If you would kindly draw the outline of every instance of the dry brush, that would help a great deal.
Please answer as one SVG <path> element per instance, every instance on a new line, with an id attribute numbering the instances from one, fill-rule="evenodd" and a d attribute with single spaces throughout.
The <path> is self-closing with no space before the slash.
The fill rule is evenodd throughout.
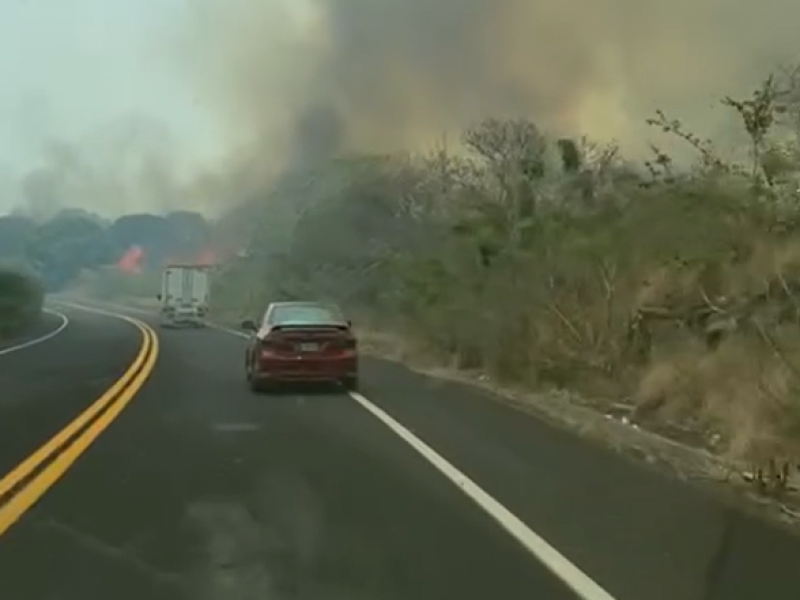
<path id="1" fill-rule="evenodd" d="M 440 147 L 427 156 L 351 157 L 285 176 L 284 181 L 250 206 L 264 215 L 246 251 L 228 264 L 218 279 L 220 310 L 242 314 L 272 299 L 315 296 L 341 302 L 365 321 L 404 340 L 416 352 L 459 368 L 482 370 L 497 380 L 530 386 L 568 388 L 609 404 L 627 400 L 640 424 L 692 433 L 691 440 L 727 457 L 755 464 L 760 486 L 781 489 L 800 445 L 800 149 L 800 95 L 793 71 L 769 78 L 749 99 L 723 99 L 724 106 L 737 112 L 750 142 L 739 162 L 721 157 L 711 141 L 696 138 L 678 121 L 659 111 L 649 123 L 663 134 L 677 136 L 697 151 L 697 162 L 686 170 L 657 148 L 643 167 L 624 160 L 614 146 L 601 146 L 584 139 L 553 141 L 528 120 L 488 119 L 465 132 L 460 144 Z"/>

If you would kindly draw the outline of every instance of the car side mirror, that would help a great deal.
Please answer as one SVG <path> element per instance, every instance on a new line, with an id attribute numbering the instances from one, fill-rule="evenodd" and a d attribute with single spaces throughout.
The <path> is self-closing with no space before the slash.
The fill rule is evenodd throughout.
<path id="1" fill-rule="evenodd" d="M 246 331 L 257 331 L 258 328 L 253 320 L 244 320 L 241 325 L 241 328 Z"/>
<path id="2" fill-rule="evenodd" d="M 162 294 L 157 294 L 156 299 L 157 297 L 157 300 L 161 301 L 162 299 Z"/>

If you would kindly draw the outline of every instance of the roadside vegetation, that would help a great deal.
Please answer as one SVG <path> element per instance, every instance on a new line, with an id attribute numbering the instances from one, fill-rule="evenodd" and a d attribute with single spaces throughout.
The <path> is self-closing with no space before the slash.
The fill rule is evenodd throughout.
<path id="1" fill-rule="evenodd" d="M 658 111 L 649 122 L 656 134 L 680 140 L 695 156 L 691 165 L 681 166 L 656 146 L 645 165 L 628 162 L 613 145 L 602 146 L 585 139 L 551 139 L 530 120 L 488 119 L 465 131 L 459 144 L 444 145 L 428 156 L 350 156 L 286 175 L 274 188 L 226 217 L 250 228 L 250 245 L 218 275 L 215 292 L 218 313 L 235 318 L 250 316 L 270 300 L 313 296 L 338 301 L 395 356 L 480 374 L 501 386 L 571 390 L 604 411 L 623 405 L 636 423 L 701 446 L 727 459 L 753 465 L 756 484 L 763 492 L 782 491 L 800 446 L 800 95 L 795 71 L 768 78 L 748 99 L 723 98 L 720 109 L 737 114 L 748 142 L 738 155 L 722 156 L 711 141 L 698 139 L 679 121 Z"/>
<path id="2" fill-rule="evenodd" d="M 44 219 L 18 214 L 0 216 L 0 262 L 17 266 L 35 275 L 48 292 L 57 292 L 78 284 L 91 287 L 98 294 L 112 293 L 116 285 L 124 295 L 137 287 L 145 289 L 152 280 L 143 274 L 147 271 L 158 270 L 163 262 L 171 258 L 195 257 L 208 247 L 210 226 L 203 216 L 194 212 L 176 211 L 162 215 L 143 213 L 123 215 L 111 222 L 86 211 L 67 208 Z M 133 265 L 125 257 L 135 250 L 137 255 Z M 122 270 L 142 276 L 123 278 Z"/>
<path id="3" fill-rule="evenodd" d="M 43 291 L 38 281 L 30 275 L 17 270 L 0 267 L 0 340 L 18 335 L 36 323 L 41 317 L 43 305 Z"/>
<path id="4" fill-rule="evenodd" d="M 161 271 L 156 268 L 149 269 L 138 273 L 131 273 L 120 270 L 117 266 L 106 266 L 100 268 L 82 271 L 71 283 L 65 291 L 72 295 L 90 299 L 115 302 L 124 300 L 137 301 L 149 300 L 152 305 L 161 289 Z"/>

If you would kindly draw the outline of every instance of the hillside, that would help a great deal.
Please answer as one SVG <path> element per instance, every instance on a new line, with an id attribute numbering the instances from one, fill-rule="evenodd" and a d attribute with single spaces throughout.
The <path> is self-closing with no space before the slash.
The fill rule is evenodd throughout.
<path id="1" fill-rule="evenodd" d="M 655 134 L 685 143 L 697 159 L 686 169 L 654 145 L 652 158 L 642 165 L 625 159 L 614 145 L 597 145 L 586 139 L 552 139 L 528 119 L 487 119 L 464 132 L 459 145 L 443 146 L 428 155 L 343 156 L 292 170 L 212 224 L 196 213 L 126 215 L 110 223 L 82 211 L 66 211 L 43 223 L 13 215 L 0 218 L 0 260 L 39 276 L 48 292 L 76 286 L 98 297 L 121 295 L 150 296 L 157 287 L 158 268 L 166 260 L 228 255 L 214 276 L 214 313 L 223 320 L 250 317 L 273 299 L 324 298 L 340 303 L 355 319 L 370 349 L 416 365 L 446 369 L 506 390 L 560 390 L 603 414 L 624 415 L 624 420 L 704 450 L 733 465 L 750 465 L 760 492 L 784 493 L 800 440 L 800 303 L 800 195 L 800 97 L 792 77 L 770 78 L 748 99 L 723 99 L 722 106 L 738 115 L 751 144 L 741 149 L 739 161 L 722 156 L 711 141 L 700 140 L 676 120 L 658 111 L 649 122 Z"/>
<path id="2" fill-rule="evenodd" d="M 284 181 L 238 210 L 249 212 L 249 250 L 227 264 L 216 284 L 217 311 L 231 317 L 248 316 L 274 299 L 320 296 L 341 303 L 394 357 L 466 371 L 504 387 L 568 390 L 589 399 L 599 411 L 624 411 L 633 422 L 690 442 L 730 461 L 755 464 L 760 489 L 782 491 L 800 442 L 800 303 L 800 261 L 798 195 L 798 96 L 791 77 L 771 78 L 749 98 L 721 102 L 738 115 L 750 140 L 741 163 L 723 158 L 710 142 L 698 139 L 660 111 L 650 122 L 655 132 L 684 142 L 698 157 L 690 169 L 681 169 L 654 145 L 652 158 L 642 166 L 625 160 L 614 146 L 601 147 L 586 140 L 553 140 L 527 120 L 488 119 L 464 132 L 458 152 L 444 146 L 429 156 L 349 157 L 286 175 Z"/>

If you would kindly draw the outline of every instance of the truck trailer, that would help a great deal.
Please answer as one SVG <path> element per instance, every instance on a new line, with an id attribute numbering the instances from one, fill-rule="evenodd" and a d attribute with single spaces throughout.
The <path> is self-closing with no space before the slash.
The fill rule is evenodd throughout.
<path id="1" fill-rule="evenodd" d="M 165 266 L 162 275 L 161 293 L 157 296 L 161 303 L 160 322 L 162 327 L 205 327 L 209 309 L 209 267 L 192 265 L 172 264 Z"/>

